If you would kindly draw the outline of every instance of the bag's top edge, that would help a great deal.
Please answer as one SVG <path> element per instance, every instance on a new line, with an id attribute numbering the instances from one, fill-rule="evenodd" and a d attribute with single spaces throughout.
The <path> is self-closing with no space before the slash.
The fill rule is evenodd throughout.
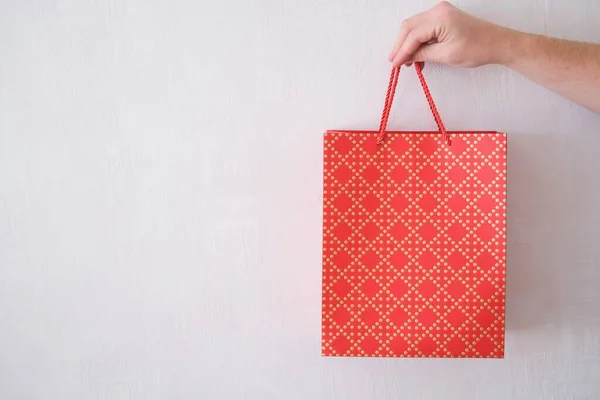
<path id="1" fill-rule="evenodd" d="M 326 130 L 324 134 L 330 134 L 334 133 L 341 134 L 347 133 L 350 134 L 356 133 L 371 134 L 378 134 L 380 131 L 368 130 L 355 130 L 342 129 L 338 130 Z M 497 134 L 506 135 L 506 133 L 497 131 L 482 130 L 482 131 L 465 130 L 463 131 L 447 131 L 448 134 Z M 386 131 L 387 134 L 439 134 L 439 131 Z"/>

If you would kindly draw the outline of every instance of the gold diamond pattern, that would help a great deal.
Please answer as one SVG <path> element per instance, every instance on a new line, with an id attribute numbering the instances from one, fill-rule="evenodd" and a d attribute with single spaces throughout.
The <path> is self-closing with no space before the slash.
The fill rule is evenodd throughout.
<path id="1" fill-rule="evenodd" d="M 377 132 L 329 131 L 324 138 L 323 268 L 322 321 L 322 354 L 331 356 L 424 357 L 504 357 L 506 198 L 506 135 L 498 132 L 452 132 L 452 147 L 447 147 L 438 132 L 390 132 L 382 147 L 376 145 Z"/>

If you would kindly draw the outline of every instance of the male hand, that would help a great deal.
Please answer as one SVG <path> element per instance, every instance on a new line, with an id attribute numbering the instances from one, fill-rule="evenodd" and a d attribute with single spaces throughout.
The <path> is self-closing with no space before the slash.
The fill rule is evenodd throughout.
<path id="1" fill-rule="evenodd" d="M 462 67 L 474 67 L 486 64 L 508 62 L 504 59 L 508 54 L 512 35 L 519 33 L 474 17 L 460 10 L 444 0 L 429 10 L 411 17 L 403 22 L 393 49 L 389 57 L 395 66 L 420 61 L 430 61 Z"/>

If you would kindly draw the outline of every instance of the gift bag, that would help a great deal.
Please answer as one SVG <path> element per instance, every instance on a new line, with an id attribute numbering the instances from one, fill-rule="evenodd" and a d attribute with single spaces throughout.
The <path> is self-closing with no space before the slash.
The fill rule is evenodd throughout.
<path id="1" fill-rule="evenodd" d="M 506 198 L 506 134 L 492 131 L 446 131 L 427 86 L 419 63 L 415 68 L 439 131 L 431 132 L 386 131 L 387 124 L 400 71 L 397 67 L 392 70 L 379 131 L 329 130 L 324 135 L 322 294 L 322 356 L 502 358 L 504 353 Z"/>

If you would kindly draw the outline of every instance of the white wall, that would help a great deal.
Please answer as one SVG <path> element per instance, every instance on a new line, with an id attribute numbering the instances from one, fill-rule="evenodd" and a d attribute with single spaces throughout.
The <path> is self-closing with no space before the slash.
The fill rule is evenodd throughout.
<path id="1" fill-rule="evenodd" d="M 0 397 L 4 399 L 527 399 L 599 399 L 600 393 L 600 118 L 500 67 L 463 70 L 428 65 L 425 72 L 446 124 L 451 129 L 489 129 L 509 132 L 508 328 L 505 360 L 324 359 L 320 357 L 320 267 L 322 132 L 328 128 L 376 128 L 390 69 L 386 59 L 401 20 L 434 4 L 430 1 L 145 0 L 0 0 Z M 584 40 L 600 40 L 600 4 L 594 0 L 467 0 L 457 3 L 474 14 L 518 29 Z M 412 70 L 402 74 L 390 125 L 392 129 L 434 129 L 434 124 Z"/>

